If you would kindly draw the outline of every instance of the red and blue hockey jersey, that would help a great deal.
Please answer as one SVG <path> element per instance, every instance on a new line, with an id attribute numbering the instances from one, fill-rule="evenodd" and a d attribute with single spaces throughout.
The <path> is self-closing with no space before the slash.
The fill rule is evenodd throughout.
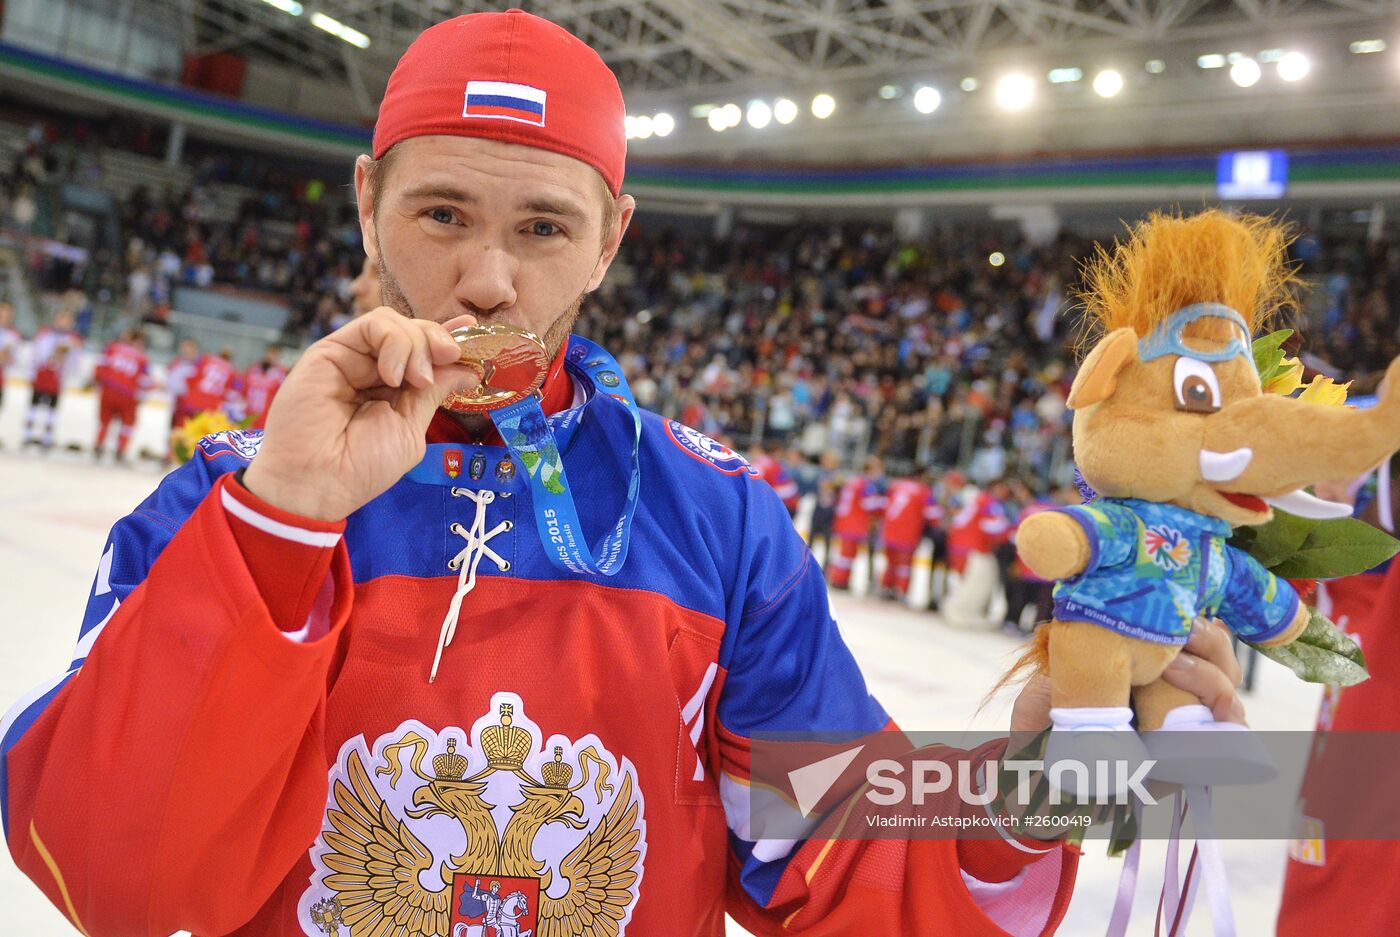
<path id="1" fill-rule="evenodd" d="M 194 457 L 113 530 L 100 562 L 74 658 L 64 674 L 19 702 L 0 724 L 0 796 L 8 845 L 18 864 L 88 937 L 171 934 L 266 936 L 475 934 L 487 915 L 537 934 L 723 935 L 726 910 L 759 934 L 1035 934 L 1053 931 L 1067 906 L 1076 860 L 1073 848 L 1031 849 L 1019 840 L 755 842 L 747 815 L 750 738 L 764 730 L 876 731 L 889 725 L 832 621 L 823 577 L 776 495 L 730 450 L 678 423 L 645 413 L 640 445 L 641 486 L 627 565 L 610 579 L 561 572 L 548 561 L 536 532 L 526 475 L 502 447 L 437 442 L 399 483 L 337 525 L 282 513 L 245 490 L 234 474 L 258 453 L 259 433 L 231 432 L 204 439 Z M 595 396 L 550 417 L 586 529 L 596 531 L 619 513 L 619 455 Z M 427 680 L 444 614 L 468 579 L 455 639 L 445 650 L 435 682 Z"/>

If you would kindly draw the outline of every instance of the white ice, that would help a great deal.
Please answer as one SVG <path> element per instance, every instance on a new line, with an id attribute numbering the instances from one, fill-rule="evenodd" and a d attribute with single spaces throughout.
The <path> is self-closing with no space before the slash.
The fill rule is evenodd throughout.
<path id="1" fill-rule="evenodd" d="M 36 685 L 58 674 L 67 663 L 108 527 L 142 500 L 157 484 L 161 471 L 150 463 L 131 468 L 92 464 L 90 456 L 62 450 L 69 441 L 90 448 L 96 407 L 91 394 L 69 393 L 60 408 L 59 449 L 48 455 L 17 451 L 28 388 L 10 383 L 0 415 L 0 597 L 0 712 Z M 936 617 L 866 598 L 836 595 L 833 606 L 842 631 L 862 665 L 870 685 L 892 716 L 905 728 L 1005 730 L 1009 699 L 975 712 L 979 700 L 1014 654 L 1016 642 L 1002 634 L 976 634 L 945 628 Z M 1272 935 L 1285 859 L 1284 842 L 1257 841 L 1225 843 L 1236 920 L 1241 937 Z M 1308 730 L 1313 724 L 1320 692 L 1266 661 L 1261 663 L 1257 688 L 1245 698 L 1254 726 L 1271 730 Z M 1103 843 L 1087 843 L 1075 894 L 1062 934 L 1077 936 L 1103 933 L 1116 889 L 1120 862 L 1105 858 Z M 0 858 L 0 908 L 4 908 L 4 933 L 21 937 L 58 937 L 76 932 L 6 858 Z M 1150 916 L 1160 882 L 1164 843 L 1146 843 L 1132 934 L 1152 934 Z M 158 401 L 142 406 L 133 449 L 163 450 L 167 411 Z M 1210 934 L 1209 914 L 1202 898 L 1191 924 L 1191 935 Z M 731 936 L 746 933 L 731 923 Z"/>

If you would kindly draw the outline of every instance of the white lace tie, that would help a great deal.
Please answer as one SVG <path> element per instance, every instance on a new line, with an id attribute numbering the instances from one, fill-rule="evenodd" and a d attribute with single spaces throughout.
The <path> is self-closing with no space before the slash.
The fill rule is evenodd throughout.
<path id="1" fill-rule="evenodd" d="M 453 640 L 463 600 L 475 587 L 477 569 L 482 557 L 489 557 L 503 573 L 510 570 L 511 564 L 487 545 L 491 539 L 513 528 L 511 520 L 503 520 L 487 532 L 486 527 L 486 507 L 495 500 L 495 492 L 489 490 L 475 491 L 463 488 L 451 487 L 452 497 L 467 497 L 477 505 L 471 528 L 454 522 L 450 528 L 451 532 L 463 538 L 467 543 L 448 563 L 448 569 L 459 571 L 458 585 L 441 628 L 439 642 L 430 674 L 430 683 L 434 681 L 445 647 Z"/>

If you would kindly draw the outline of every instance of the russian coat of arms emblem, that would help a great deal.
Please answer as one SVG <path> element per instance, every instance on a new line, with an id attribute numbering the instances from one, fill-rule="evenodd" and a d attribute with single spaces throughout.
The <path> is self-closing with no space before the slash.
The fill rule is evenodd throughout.
<path id="1" fill-rule="evenodd" d="M 370 746 L 362 735 L 347 741 L 331 771 L 329 796 L 322 829 L 311 850 L 314 872 L 299 905 L 299 919 L 308 937 L 373 934 L 377 937 L 561 937 L 580 934 L 624 935 L 636 902 L 646 853 L 644 802 L 630 761 L 614 757 L 593 734 L 575 740 L 543 733 L 527 716 L 517 694 L 496 693 L 489 712 L 467 730 L 450 727 L 437 732 L 416 721 L 405 722 Z"/>

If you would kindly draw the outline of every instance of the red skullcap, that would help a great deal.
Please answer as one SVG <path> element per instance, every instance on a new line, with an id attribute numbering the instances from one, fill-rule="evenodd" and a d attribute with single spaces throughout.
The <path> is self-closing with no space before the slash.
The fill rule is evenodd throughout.
<path id="1" fill-rule="evenodd" d="M 478 13 L 456 17 L 425 30 L 404 53 L 390 77 L 380 108 L 373 141 L 373 158 L 380 159 L 394 144 L 411 137 L 430 135 L 473 136 L 550 150 L 585 162 L 599 172 L 615 197 L 620 193 L 626 153 L 625 106 L 616 77 L 593 49 L 558 25 L 515 8 L 503 13 Z"/>

